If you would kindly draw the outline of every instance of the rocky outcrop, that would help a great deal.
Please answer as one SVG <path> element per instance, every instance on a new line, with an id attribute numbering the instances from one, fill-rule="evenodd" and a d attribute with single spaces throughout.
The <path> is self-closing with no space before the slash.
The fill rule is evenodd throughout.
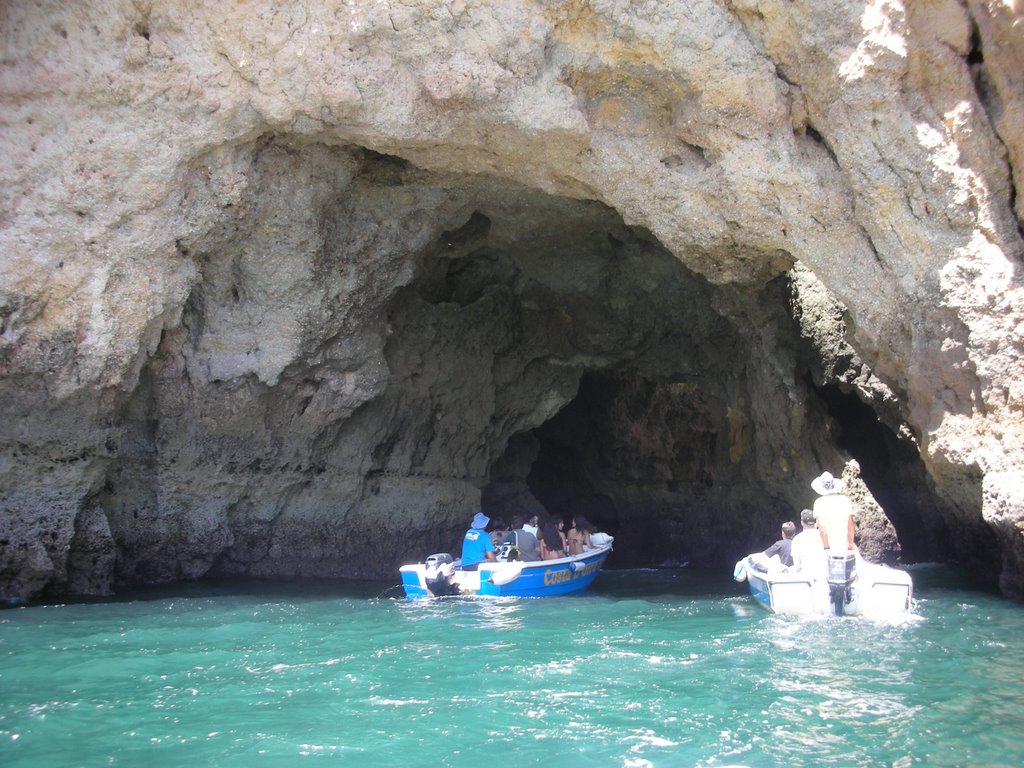
<path id="1" fill-rule="evenodd" d="M 228 574 L 392 577 L 398 563 L 453 546 L 472 511 L 580 513 L 615 533 L 621 563 L 731 564 L 812 503 L 811 478 L 845 468 L 862 512 L 862 546 L 879 559 L 966 561 L 1016 598 L 1024 595 L 1022 226 L 1024 20 L 997 0 L 878 6 L 847 2 L 359 2 L 203 8 L 164 2 L 69 6 L 15 0 L 2 6 L 0 250 L 4 265 L 0 296 L 0 593 L 11 600 L 51 593 L 98 594 L 122 584 Z"/>

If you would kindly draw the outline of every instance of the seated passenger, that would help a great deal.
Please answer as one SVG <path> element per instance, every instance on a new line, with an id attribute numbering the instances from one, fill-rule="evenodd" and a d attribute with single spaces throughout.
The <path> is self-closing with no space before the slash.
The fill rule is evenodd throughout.
<path id="1" fill-rule="evenodd" d="M 504 518 L 497 517 L 493 518 L 489 526 L 489 532 L 493 543 L 496 548 L 507 541 L 511 532 L 511 528 Z"/>
<path id="2" fill-rule="evenodd" d="M 572 526 L 567 535 L 568 555 L 579 555 L 591 548 L 589 536 L 592 531 L 597 530 L 581 515 L 577 515 L 573 517 Z"/>
<path id="3" fill-rule="evenodd" d="M 540 546 L 541 558 L 544 560 L 549 560 L 561 558 L 566 556 L 565 543 L 559 528 L 560 524 L 553 521 L 549 521 L 541 527 Z"/>
<path id="4" fill-rule="evenodd" d="M 791 550 L 796 528 L 794 522 L 788 521 L 782 525 L 781 532 L 782 538 L 764 551 L 751 556 L 752 563 L 757 570 L 785 570 L 793 566 L 793 561 Z"/>
<path id="5" fill-rule="evenodd" d="M 463 539 L 461 561 L 460 566 L 462 570 L 477 570 L 480 563 L 486 561 L 496 561 L 493 542 L 490 535 L 484 530 L 491 520 L 480 511 L 474 515 L 470 528 L 466 532 Z"/>
<path id="6" fill-rule="evenodd" d="M 531 530 L 536 530 L 534 526 L 529 525 L 526 518 L 521 515 L 513 516 L 512 524 L 513 530 L 508 539 L 518 548 L 523 561 L 537 561 L 541 559 L 537 538 Z"/>
<path id="7" fill-rule="evenodd" d="M 794 537 L 791 548 L 794 570 L 806 575 L 812 583 L 812 597 L 815 611 L 820 613 L 826 610 L 829 604 L 828 569 L 828 559 L 821 531 L 818 530 L 815 513 L 809 509 L 802 509 L 801 514 L 802 531 Z"/>
<path id="8" fill-rule="evenodd" d="M 568 555 L 568 548 L 566 524 L 566 520 L 563 518 L 558 518 L 557 523 L 557 529 L 562 540 L 563 549 Z"/>
<path id="9" fill-rule="evenodd" d="M 827 575 L 827 557 L 821 532 L 818 530 L 816 517 L 813 511 L 805 508 L 801 513 L 802 531 L 794 537 L 791 547 L 791 553 L 794 570 L 808 572 L 812 579 L 825 579 Z"/>

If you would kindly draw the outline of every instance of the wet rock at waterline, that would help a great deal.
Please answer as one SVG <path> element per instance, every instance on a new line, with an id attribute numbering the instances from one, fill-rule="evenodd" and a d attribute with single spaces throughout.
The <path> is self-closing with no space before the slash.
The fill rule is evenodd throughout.
<path id="1" fill-rule="evenodd" d="M 619 564 L 682 562 L 721 567 L 772 541 L 780 524 L 814 502 L 809 480 L 825 469 L 849 478 L 862 515 L 861 546 L 876 559 L 965 561 L 1012 596 L 1024 594 L 1021 259 L 1024 46 L 1018 13 L 994 1 L 872 9 L 853 3 L 422 3 L 270 4 L 202 10 L 165 3 L 62 8 L 17 0 L 3 5 L 1 252 L 0 425 L 0 595 L 99 594 L 123 584 L 219 575 L 392 577 L 397 564 L 454 547 L 472 511 L 580 513 L 614 534 Z"/>

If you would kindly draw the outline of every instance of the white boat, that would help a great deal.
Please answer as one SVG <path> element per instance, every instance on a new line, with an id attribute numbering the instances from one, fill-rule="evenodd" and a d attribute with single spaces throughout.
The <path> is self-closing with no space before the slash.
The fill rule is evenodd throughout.
<path id="1" fill-rule="evenodd" d="M 849 580 L 835 579 L 831 583 L 826 573 L 814 574 L 803 571 L 791 571 L 771 565 L 765 566 L 756 553 L 737 562 L 733 575 L 735 581 L 748 583 L 752 596 L 764 607 L 773 613 L 801 616 L 826 615 L 830 614 L 852 616 L 883 617 L 908 613 L 911 609 L 913 589 L 912 579 L 907 572 L 886 566 L 867 562 L 857 556 L 855 567 Z"/>

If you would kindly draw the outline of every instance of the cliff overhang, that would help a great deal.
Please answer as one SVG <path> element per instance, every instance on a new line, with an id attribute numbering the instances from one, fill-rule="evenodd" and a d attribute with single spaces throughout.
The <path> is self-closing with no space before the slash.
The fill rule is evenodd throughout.
<path id="1" fill-rule="evenodd" d="M 725 565 L 762 546 L 814 499 L 808 483 L 821 471 L 846 472 L 861 511 L 863 549 L 879 559 L 964 561 L 1016 598 L 1024 595 L 1022 226 L 1024 21 L 1006 4 L 976 1 L 881 9 L 851 2 L 741 2 L 723 3 L 348 3 L 343 7 L 269 4 L 212 10 L 161 2 L 103 8 L 4 4 L 0 248 L 5 264 L 0 300 L 1 595 L 98 594 L 124 584 L 229 574 L 391 577 L 398 564 L 453 547 L 472 511 L 583 514 L 616 533 L 620 562 Z"/>

